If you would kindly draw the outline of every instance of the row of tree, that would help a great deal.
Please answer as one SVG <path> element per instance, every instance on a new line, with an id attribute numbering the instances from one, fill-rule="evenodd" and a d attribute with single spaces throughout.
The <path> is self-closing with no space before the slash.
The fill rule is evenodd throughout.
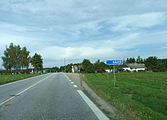
<path id="1" fill-rule="evenodd" d="M 139 56 L 136 58 L 127 58 L 125 62 L 125 63 L 129 64 L 127 63 L 144 63 L 145 61 L 145 59 L 143 59 Z"/>
<path id="2" fill-rule="evenodd" d="M 161 72 L 167 71 L 167 59 L 157 59 L 159 58 L 155 56 L 151 56 L 145 59 L 142 59 L 139 55 L 136 59 L 134 58 L 126 58 L 128 59 L 124 62 L 127 64 L 132 63 L 138 63 L 145 64 L 146 67 L 148 71 L 152 71 L 156 72 L 160 71 Z"/>
<path id="3" fill-rule="evenodd" d="M 158 58 L 154 56 L 155 57 L 150 57 L 145 60 L 144 63 L 145 64 L 148 71 L 161 72 L 163 72 L 167 71 L 167 59 L 158 59 Z"/>
<path id="4" fill-rule="evenodd" d="M 58 71 L 67 72 L 72 72 L 72 66 L 78 66 L 78 67 L 80 70 L 80 72 L 91 73 L 101 73 L 105 72 L 106 69 L 113 69 L 113 66 L 107 65 L 103 62 L 99 60 L 94 63 L 91 63 L 88 59 L 84 59 L 82 63 L 74 64 L 69 64 L 65 66 L 61 66 Z M 126 65 L 135 63 L 140 64 L 145 64 L 146 70 L 148 71 L 159 72 L 163 72 L 167 71 L 167 59 L 158 59 L 157 57 L 153 56 L 151 56 L 145 59 L 143 59 L 139 56 L 136 58 L 128 58 L 124 61 L 124 65 L 123 66 Z M 116 66 L 117 70 L 122 71 L 123 71 L 122 66 L 120 66 Z"/>
<path id="5" fill-rule="evenodd" d="M 4 68 L 8 71 L 14 71 L 19 72 L 17 71 L 22 71 L 29 68 L 30 62 L 34 68 L 34 71 L 37 72 L 40 70 L 42 70 L 43 66 L 43 61 L 41 55 L 40 55 L 36 53 L 31 57 L 29 52 L 26 47 L 22 47 L 19 45 L 15 45 L 12 43 L 8 46 L 10 47 L 6 47 L 6 50 L 4 52 L 4 56 L 2 56 L 3 64 Z"/>
<path id="6" fill-rule="evenodd" d="M 49 71 L 54 70 L 52 71 L 60 72 L 58 71 L 63 72 L 72 72 L 72 66 L 77 66 L 80 72 L 89 73 L 101 73 L 105 72 L 105 69 L 112 69 L 112 66 L 107 65 L 103 62 L 99 60 L 98 59 L 95 63 L 91 63 L 90 60 L 86 59 L 84 59 L 82 63 L 80 63 L 72 64 L 72 63 L 65 66 L 61 66 L 58 70 L 58 67 L 51 68 L 51 69 L 47 71 Z"/>
<path id="7" fill-rule="evenodd" d="M 14 45 L 12 42 L 6 49 L 4 52 L 4 56 L 2 56 L 3 64 L 4 68 L 9 71 L 22 71 L 26 69 L 28 69 L 30 64 L 34 67 L 34 71 L 36 72 L 44 70 L 43 69 L 43 61 L 42 56 L 36 53 L 31 57 L 29 52 L 26 47 L 22 47 L 19 45 Z M 91 73 L 101 72 L 99 73 L 105 72 L 105 69 L 113 69 L 113 66 L 106 65 L 105 63 L 99 60 L 94 63 L 91 63 L 88 59 L 84 59 L 82 63 L 73 64 L 69 64 L 65 66 L 58 67 L 54 67 L 46 70 L 48 71 L 46 72 L 62 72 L 60 71 L 67 72 L 72 72 L 72 66 L 76 66 L 79 68 L 80 72 Z M 127 58 L 124 62 L 124 64 L 138 63 L 139 64 L 145 64 L 146 67 L 148 71 L 156 71 L 154 72 L 163 71 L 167 71 L 167 59 L 158 59 L 157 57 L 153 56 L 143 59 L 139 56 L 136 58 Z M 118 68 L 121 72 L 122 71 L 121 66 L 117 66 L 117 70 Z"/>
<path id="8" fill-rule="evenodd" d="M 91 63 L 88 59 L 84 59 L 86 60 L 83 60 L 81 70 L 81 72 L 88 73 L 101 73 L 105 72 L 105 69 L 107 69 L 111 66 L 106 65 L 105 63 L 100 61 L 101 60 L 97 60 L 97 62 L 93 63 L 95 64 Z"/>
<path id="9" fill-rule="evenodd" d="M 19 45 L 14 45 L 12 42 L 9 47 L 5 49 L 7 50 L 4 51 L 4 56 L 2 56 L 3 64 L 4 68 L 6 68 L 6 70 L 17 70 L 27 68 L 29 67 L 30 58 L 29 53 L 31 52 L 27 51 L 26 47 L 21 48 Z"/>

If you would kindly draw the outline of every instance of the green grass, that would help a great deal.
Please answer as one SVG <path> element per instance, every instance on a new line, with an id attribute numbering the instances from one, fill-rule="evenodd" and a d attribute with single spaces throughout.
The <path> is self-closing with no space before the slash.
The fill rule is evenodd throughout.
<path id="1" fill-rule="evenodd" d="M 144 120 L 167 120 L 167 74 L 166 72 L 158 73 L 144 72 L 146 73 L 120 73 L 116 74 L 117 81 L 116 82 L 116 87 L 113 87 L 113 75 L 112 73 L 98 74 L 85 74 L 86 81 L 89 86 L 100 96 L 113 105 L 125 115 L 128 119 L 133 120 L 139 119 Z"/>
<path id="2" fill-rule="evenodd" d="M 13 75 L 0 75 L 0 85 L 5 84 L 10 82 L 14 82 L 15 81 L 20 80 L 31 77 L 36 76 L 41 74 L 15 74 Z"/>

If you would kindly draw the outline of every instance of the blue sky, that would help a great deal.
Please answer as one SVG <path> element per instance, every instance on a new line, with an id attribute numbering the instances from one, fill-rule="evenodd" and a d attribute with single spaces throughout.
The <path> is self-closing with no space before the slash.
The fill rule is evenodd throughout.
<path id="1" fill-rule="evenodd" d="M 85 58 L 93 60 L 102 59 L 100 60 L 111 59 L 124 59 L 128 57 L 136 57 L 139 55 L 143 57 L 153 56 L 157 56 L 160 58 L 167 58 L 167 0 L 92 0 L 94 1 L 86 0 L 67 0 L 63 1 L 55 0 L 4 0 L 0 2 L 0 56 L 2 56 L 6 45 L 8 45 L 12 42 L 28 48 L 32 55 L 37 52 L 43 56 L 44 62 L 44 66 L 46 67 L 63 65 L 63 59 L 66 58 L 68 63 L 73 62 L 80 62 Z"/>

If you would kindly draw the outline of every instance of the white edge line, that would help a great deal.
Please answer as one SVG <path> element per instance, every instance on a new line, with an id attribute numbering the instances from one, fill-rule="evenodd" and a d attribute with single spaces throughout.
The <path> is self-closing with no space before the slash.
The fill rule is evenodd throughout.
<path id="1" fill-rule="evenodd" d="M 1 106 L 14 98 L 19 95 L 20 95 L 33 87 L 42 82 L 48 78 L 52 76 L 51 74 L 50 76 L 48 76 L 45 78 L 32 85 L 20 92 L 15 95 L 17 96 L 13 96 L 9 98 L 1 103 L 0 102 L 0 106 Z"/>
<path id="2" fill-rule="evenodd" d="M 81 90 L 77 90 L 77 91 L 80 95 L 82 98 L 88 105 L 98 118 L 100 120 L 109 120 L 109 119 L 97 106 L 84 94 Z"/>
<path id="3" fill-rule="evenodd" d="M 64 72 L 64 76 L 71 82 L 71 80 Z"/>

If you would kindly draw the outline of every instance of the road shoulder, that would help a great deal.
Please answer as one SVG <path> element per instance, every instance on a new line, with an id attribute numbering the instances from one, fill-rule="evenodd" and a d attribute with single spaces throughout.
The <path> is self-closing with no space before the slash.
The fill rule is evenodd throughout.
<path id="1" fill-rule="evenodd" d="M 84 81 L 84 79 L 82 75 L 77 73 L 66 73 L 66 74 L 69 78 L 70 79 L 86 94 L 102 111 L 106 114 L 106 116 L 113 120 L 126 120 L 124 116 L 113 106 L 105 101 L 94 92 Z"/>

